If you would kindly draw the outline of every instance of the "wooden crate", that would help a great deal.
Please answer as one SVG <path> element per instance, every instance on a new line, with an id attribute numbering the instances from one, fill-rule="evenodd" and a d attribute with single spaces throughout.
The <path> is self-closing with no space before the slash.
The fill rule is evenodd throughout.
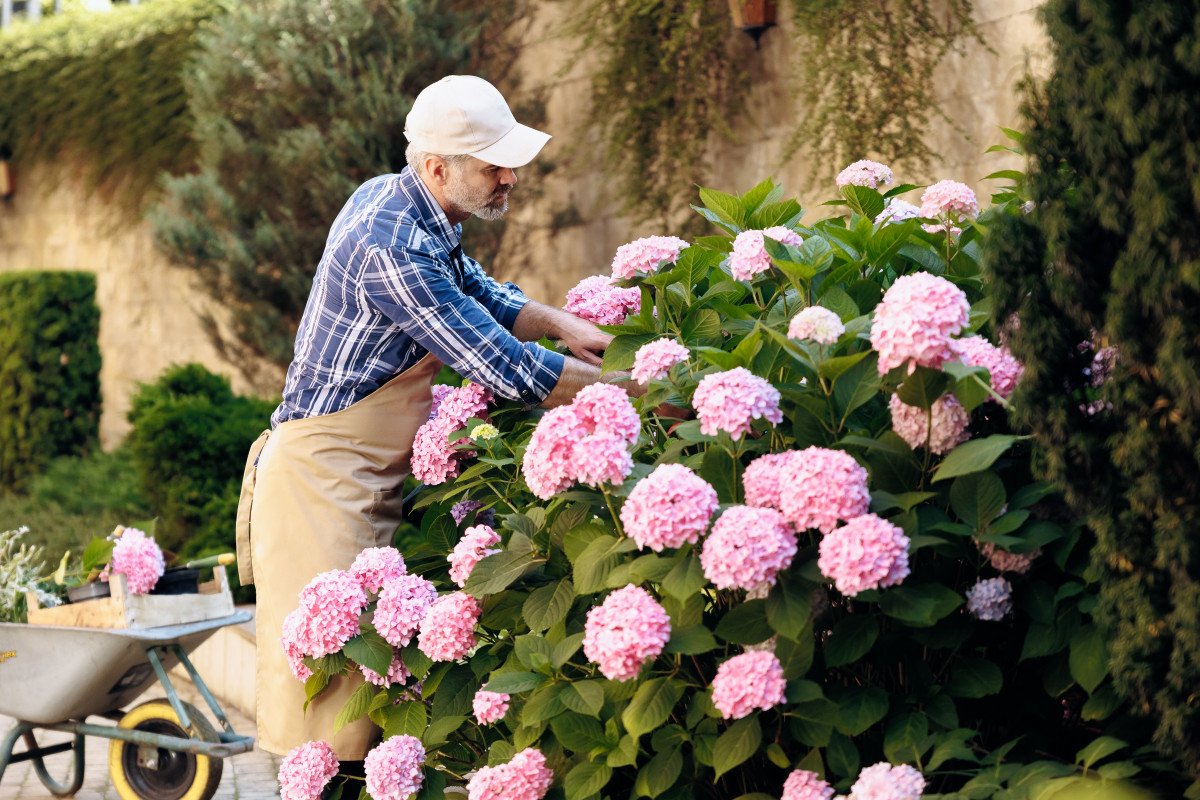
<path id="1" fill-rule="evenodd" d="M 214 568 L 214 580 L 200 584 L 198 593 L 173 595 L 135 594 L 128 593 L 124 574 L 114 573 L 110 581 L 112 596 L 45 608 L 41 608 L 32 592 L 28 594 L 28 624 L 100 628 L 149 628 L 181 624 L 223 617 L 235 613 L 224 565 Z"/>

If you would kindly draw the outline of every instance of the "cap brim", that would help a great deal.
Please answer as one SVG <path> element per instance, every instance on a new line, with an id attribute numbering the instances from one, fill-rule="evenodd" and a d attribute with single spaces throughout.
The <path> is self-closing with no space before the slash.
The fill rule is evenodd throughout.
<path id="1" fill-rule="evenodd" d="M 527 126 L 517 123 L 512 129 L 492 145 L 469 154 L 480 160 L 499 167 L 516 168 L 524 166 L 535 158 L 552 136 Z"/>

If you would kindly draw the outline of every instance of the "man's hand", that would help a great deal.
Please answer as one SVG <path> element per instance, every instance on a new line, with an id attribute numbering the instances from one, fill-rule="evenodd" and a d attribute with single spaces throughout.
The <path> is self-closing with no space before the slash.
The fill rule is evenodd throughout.
<path id="1" fill-rule="evenodd" d="M 614 337 L 602 331 L 593 324 L 570 313 L 531 300 L 520 310 L 512 329 L 513 334 L 523 341 L 535 341 L 545 336 L 563 341 L 576 357 L 588 364 L 599 366 L 605 349 Z"/>

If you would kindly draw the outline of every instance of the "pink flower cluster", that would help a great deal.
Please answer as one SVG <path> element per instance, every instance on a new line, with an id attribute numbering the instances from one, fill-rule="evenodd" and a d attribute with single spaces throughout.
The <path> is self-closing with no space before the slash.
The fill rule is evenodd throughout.
<path id="1" fill-rule="evenodd" d="M 359 581 L 365 591 L 369 593 L 378 592 L 386 581 L 406 574 L 406 566 L 400 553 L 393 547 L 377 547 L 363 549 L 356 558 L 348 572 Z"/>
<path id="2" fill-rule="evenodd" d="M 373 623 L 378 633 L 394 647 L 406 647 L 420 628 L 421 620 L 437 598 L 437 591 L 433 584 L 417 575 L 403 575 L 386 581 L 379 595 L 373 618 Z"/>
<path id="3" fill-rule="evenodd" d="M 165 571 L 165 564 L 162 552 L 152 537 L 148 537 L 145 532 L 135 528 L 124 528 L 114 545 L 110 561 L 101 575 L 101 581 L 108 581 L 111 572 L 125 574 L 128 593 L 138 595 L 145 594 L 151 591 Z"/>
<path id="4" fill-rule="evenodd" d="M 479 769 L 467 784 L 468 800 L 539 800 L 547 793 L 553 778 L 553 772 L 546 765 L 545 755 L 533 748 L 526 748 L 515 755 L 508 763 Z"/>
<path id="5" fill-rule="evenodd" d="M 588 612 L 583 647 L 586 657 L 597 664 L 607 679 L 623 681 L 636 677 L 645 662 L 658 656 L 669 640 L 671 632 L 669 617 L 663 608 L 643 588 L 631 584 L 612 592 L 600 606 L 594 607 Z"/>
<path id="6" fill-rule="evenodd" d="M 451 565 L 448 576 L 460 586 L 464 586 L 475 565 L 483 558 L 501 552 L 501 548 L 490 548 L 489 546 L 500 542 L 500 536 L 488 525 L 476 525 L 467 529 L 447 558 Z"/>
<path id="7" fill-rule="evenodd" d="M 720 665 L 712 682 L 712 702 L 725 719 L 740 719 L 756 709 L 768 710 L 783 700 L 786 685 L 781 664 L 773 652 L 766 651 L 751 651 L 731 658 Z"/>
<path id="8" fill-rule="evenodd" d="M 791 454 L 782 465 L 779 473 L 780 499 L 779 509 L 797 531 L 814 527 L 825 534 L 831 533 L 839 520 L 851 520 L 867 512 L 870 499 L 867 487 L 868 473 L 848 453 L 813 446 Z"/>
<path id="9" fill-rule="evenodd" d="M 432 399 L 429 417 L 430 421 L 436 417 L 441 404 L 455 389 L 456 387 L 446 384 L 433 384 L 431 387 L 431 393 Z"/>
<path id="10" fill-rule="evenodd" d="M 923 272 L 899 277 L 887 291 L 875 311 L 875 317 L 870 336 L 871 345 L 879 354 L 878 370 L 881 375 L 907 362 L 920 366 L 937 367 L 958 354 L 953 339 L 968 322 L 969 306 L 965 293 L 948 280 Z"/>
<path id="11" fill-rule="evenodd" d="M 364 762 L 364 769 L 366 789 L 374 800 L 404 800 L 418 791 L 423 783 L 423 769 L 426 753 L 419 739 L 408 735 L 393 735 L 375 746 L 367 755 Z"/>
<path id="12" fill-rule="evenodd" d="M 474 629 L 482 610 L 476 598 L 462 592 L 456 592 L 438 599 L 429 607 L 421 621 L 418 642 L 419 649 L 433 661 L 455 661 L 465 656 L 476 644 Z"/>
<path id="13" fill-rule="evenodd" d="M 925 788 L 925 780 L 919 771 L 906 764 L 894 766 L 886 762 L 880 762 L 861 771 L 846 800 L 918 800 Z"/>
<path id="14" fill-rule="evenodd" d="M 688 247 L 689 243 L 677 237 L 669 236 L 653 236 L 641 238 L 621 246 L 617 250 L 612 264 L 613 278 L 633 278 L 638 273 L 652 273 L 663 261 L 676 262 L 682 249 Z"/>
<path id="15" fill-rule="evenodd" d="M 509 707 L 510 695 L 503 693 L 490 692 L 485 689 L 479 689 L 473 699 L 473 712 L 480 725 L 491 724 L 503 718 Z"/>
<path id="16" fill-rule="evenodd" d="M 765 247 L 764 237 L 769 237 L 785 245 L 800 246 L 803 239 L 795 232 L 782 226 L 774 226 L 764 230 L 749 230 L 741 232 L 736 236 L 729 262 L 730 273 L 735 280 L 750 280 L 753 276 L 771 270 L 772 260 Z"/>
<path id="17" fill-rule="evenodd" d="M 594 486 L 606 483 L 620 483 L 632 470 L 633 464 L 628 448 L 636 442 L 640 429 L 640 419 L 623 389 L 611 384 L 597 383 L 581 389 L 571 404 L 552 409 L 542 417 L 532 435 L 524 457 L 522 470 L 531 491 L 544 501 L 579 481 Z"/>
<path id="18" fill-rule="evenodd" d="M 886 208 L 875 217 L 874 223 L 896 224 L 905 220 L 921 216 L 919 207 L 898 198 L 889 198 Z"/>
<path id="19" fill-rule="evenodd" d="M 774 585 L 778 573 L 790 566 L 798 548 L 796 536 L 787 525 L 783 515 L 773 508 L 758 508 L 747 506 L 731 506 L 719 517 L 705 543 L 701 555 L 701 564 L 706 578 L 719 589 L 735 588 L 754 589 L 763 585 Z"/>
<path id="20" fill-rule="evenodd" d="M 317 575 L 299 594 L 299 607 L 285 618 L 281 643 L 286 654 L 301 653 L 308 656 L 319 657 L 339 651 L 349 639 L 360 633 L 359 618 L 368 603 L 368 596 L 360 581 L 348 572 L 340 570 L 331 570 Z"/>
<path id="21" fill-rule="evenodd" d="M 659 553 L 665 548 L 677 548 L 686 543 L 695 543 L 707 527 L 712 514 L 718 506 L 718 497 L 712 486 L 687 467 L 680 464 L 662 464 L 635 485 L 619 514 L 626 533 L 635 540 L 640 548 L 648 547 Z"/>
<path id="22" fill-rule="evenodd" d="M 281 800 L 318 800 L 324 788 L 333 777 L 337 775 L 340 764 L 330 745 L 323 740 L 307 742 L 292 749 L 282 760 L 278 773 Z"/>
<path id="23" fill-rule="evenodd" d="M 893 430 L 914 450 L 925 447 L 928 439 L 930 453 L 945 455 L 970 437 L 967 427 L 969 423 L 969 415 L 953 395 L 946 394 L 936 400 L 931 409 L 931 427 L 925 409 L 904 404 L 896 394 L 889 399 Z"/>
<path id="24" fill-rule="evenodd" d="M 921 199 L 920 216 L 926 218 L 934 218 L 953 223 L 977 218 L 979 209 L 975 193 L 964 184 L 950 180 L 942 180 L 926 188 Z M 942 230 L 944 226 L 928 226 L 927 230 L 931 232 Z"/>
<path id="25" fill-rule="evenodd" d="M 818 774 L 807 770 L 793 770 L 788 776 L 784 784 L 781 800 L 830 800 L 834 791 L 833 787 L 825 781 L 821 780 Z"/>
<path id="26" fill-rule="evenodd" d="M 1013 572 L 1017 574 L 1026 574 L 1031 567 L 1033 562 L 1041 553 L 1041 548 L 1036 548 L 1026 553 L 1012 553 L 999 549 L 992 541 L 980 544 L 980 550 L 983 555 L 988 558 L 992 567 L 1001 572 Z"/>
<path id="27" fill-rule="evenodd" d="M 990 621 L 1000 621 L 1013 610 L 1013 605 L 1011 595 L 1012 588 L 1010 582 L 1003 578 L 998 577 L 979 581 L 970 589 L 966 591 L 967 605 L 967 610 L 981 620 Z"/>
<path id="28" fill-rule="evenodd" d="M 746 467 L 742 475 L 746 504 L 754 507 L 781 508 L 780 495 L 780 471 L 792 454 L 792 450 L 788 452 L 766 454 L 751 461 Z"/>
<path id="29" fill-rule="evenodd" d="M 409 679 L 410 675 L 402 660 L 399 650 L 395 650 L 386 676 L 382 676 L 360 663 L 359 668 L 365 679 L 371 683 L 385 688 L 395 684 L 404 684 Z"/>
<path id="30" fill-rule="evenodd" d="M 970 336 L 957 340 L 957 347 L 964 363 L 973 366 L 980 366 L 989 370 L 993 390 L 1004 399 L 1009 398 L 1025 369 L 1007 348 L 994 346 L 981 336 Z"/>
<path id="31" fill-rule="evenodd" d="M 873 514 L 865 514 L 849 521 L 845 526 L 824 535 L 819 546 L 818 567 L 823 575 L 833 580 L 838 590 L 844 595 L 852 597 L 865 590 L 883 588 L 899 584 L 909 574 L 908 551 L 910 541 L 900 528 Z"/>
<path id="32" fill-rule="evenodd" d="M 827 345 L 836 343 L 839 337 L 845 332 L 845 328 L 837 314 L 821 306 L 809 306 L 801 311 L 791 320 L 787 334 L 789 338 L 799 340 L 810 339 L 818 343 Z"/>
<path id="33" fill-rule="evenodd" d="M 887 166 L 878 162 L 867 160 L 860 160 L 851 164 L 842 170 L 836 178 L 836 183 L 839 188 L 851 185 L 875 189 L 881 184 L 891 184 L 893 180 L 893 171 Z"/>
<path id="34" fill-rule="evenodd" d="M 471 417 L 486 419 L 487 404 L 492 400 L 492 392 L 479 384 L 469 383 L 448 393 L 438 405 L 436 415 L 420 427 L 414 439 L 411 462 L 413 475 L 419 480 L 429 485 L 438 485 L 458 475 L 462 461 L 475 456 L 474 451 L 456 450 L 456 446 L 470 441 L 464 437 L 452 443 L 448 441 L 450 434 L 464 427 Z"/>
<path id="35" fill-rule="evenodd" d="M 650 380 L 664 377 L 672 366 L 686 360 L 690 354 L 688 348 L 671 339 L 658 339 L 644 345 L 636 351 L 631 377 L 642 385 L 647 385 Z"/>
<path id="36" fill-rule="evenodd" d="M 701 432 L 707 435 L 715 435 L 720 431 L 725 431 L 736 439 L 750 431 L 752 419 L 762 418 L 776 425 L 782 421 L 779 391 L 767 381 L 743 367 L 737 367 L 728 371 L 706 375 L 700 381 L 694 393 L 692 402 L 700 422 Z"/>
<path id="37" fill-rule="evenodd" d="M 615 325 L 624 322 L 627 315 L 640 313 L 641 305 L 641 291 L 636 288 L 621 288 L 615 285 L 612 276 L 591 276 L 583 280 L 567 292 L 564 310 L 599 325 Z"/>

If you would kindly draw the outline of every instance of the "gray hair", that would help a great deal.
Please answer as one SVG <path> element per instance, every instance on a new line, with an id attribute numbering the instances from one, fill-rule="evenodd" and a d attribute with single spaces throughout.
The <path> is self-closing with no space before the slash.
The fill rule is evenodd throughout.
<path id="1" fill-rule="evenodd" d="M 409 142 L 405 154 L 408 164 L 420 175 L 424 175 L 424 166 L 426 159 L 430 156 L 436 156 L 446 162 L 451 169 L 456 172 L 460 171 L 467 161 L 473 157 L 468 154 L 445 155 L 425 152 L 420 150 L 413 144 Z"/>

